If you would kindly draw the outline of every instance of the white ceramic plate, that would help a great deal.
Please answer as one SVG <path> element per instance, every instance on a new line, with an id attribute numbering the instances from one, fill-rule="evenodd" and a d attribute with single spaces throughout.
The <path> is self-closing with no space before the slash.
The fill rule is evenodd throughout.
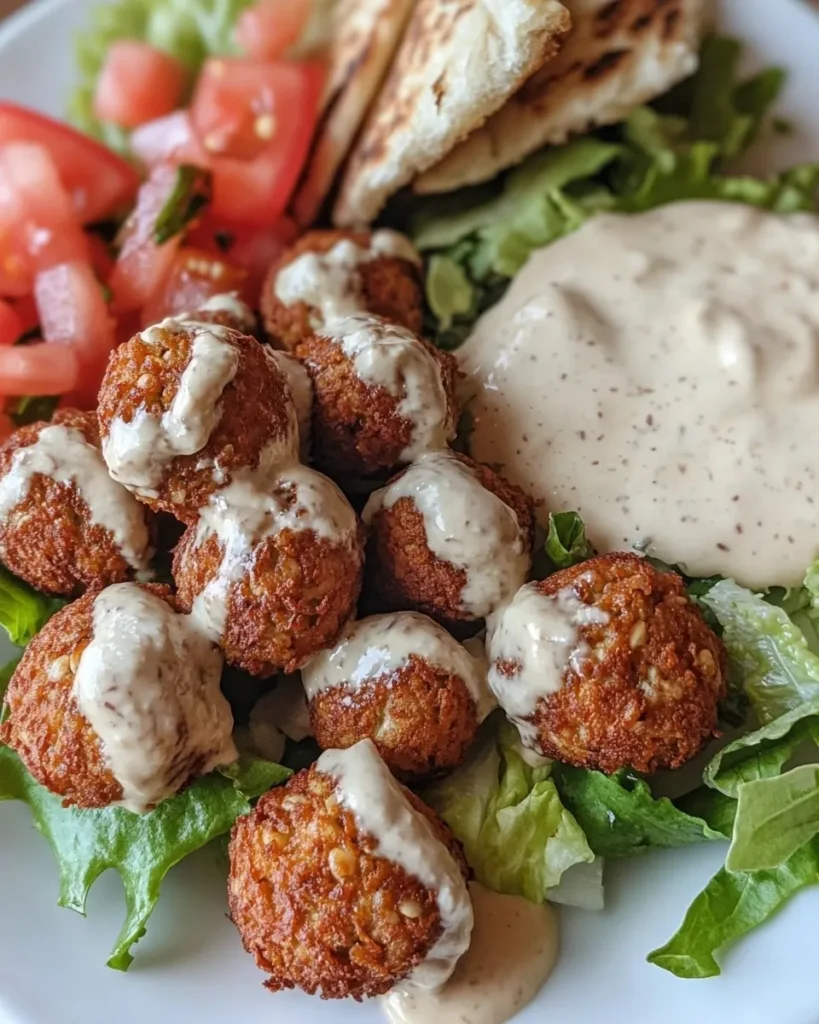
<path id="1" fill-rule="evenodd" d="M 262 976 L 242 950 L 236 932 L 225 917 L 224 873 L 208 850 L 173 871 L 128 975 L 109 971 L 103 963 L 124 916 L 121 885 L 112 873 L 102 878 L 91 893 L 87 920 L 56 907 L 58 877 L 48 846 L 32 828 L 26 807 L 8 804 L 0 809 L 0 1024 L 175 1024 L 195 1019 L 198 1024 L 261 1024 L 298 1019 L 305 1024 L 379 1022 L 378 1007 L 330 1003 L 291 994 L 271 996 L 261 988 Z M 819 1020 L 819 889 L 801 894 L 774 920 L 725 957 L 723 977 L 706 981 L 680 981 L 644 961 L 647 952 L 671 937 L 692 898 L 722 864 L 724 847 L 706 847 L 653 855 L 609 868 L 605 913 L 562 912 L 562 953 L 555 975 L 534 1005 L 518 1018 L 518 1022 L 668 1024 L 740 1020 L 745 1024 L 817 1024 Z M 747 40 L 756 60 L 790 67 L 791 77 L 783 112 L 800 125 L 800 134 L 753 156 L 755 170 L 819 156 L 819 19 L 797 0 L 721 0 L 723 26 Z M 30 7 L 0 29 L 0 94 L 59 115 L 72 77 L 71 37 L 94 0 L 46 0 Z"/>

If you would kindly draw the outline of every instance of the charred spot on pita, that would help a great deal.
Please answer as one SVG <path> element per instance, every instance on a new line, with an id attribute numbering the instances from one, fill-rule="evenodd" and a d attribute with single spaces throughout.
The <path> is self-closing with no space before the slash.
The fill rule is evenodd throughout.
<path id="1" fill-rule="evenodd" d="M 585 70 L 583 74 L 584 79 L 588 81 L 594 80 L 603 77 L 617 67 L 631 52 L 627 49 L 618 49 L 607 52 L 596 61 L 588 66 Z"/>

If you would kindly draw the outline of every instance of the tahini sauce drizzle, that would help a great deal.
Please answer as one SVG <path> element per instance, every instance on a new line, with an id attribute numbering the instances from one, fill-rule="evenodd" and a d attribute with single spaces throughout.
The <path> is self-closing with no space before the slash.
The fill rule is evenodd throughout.
<path id="1" fill-rule="evenodd" d="M 138 494 L 154 497 L 168 464 L 179 456 L 193 455 L 205 447 L 222 414 L 221 395 L 238 371 L 239 351 L 230 341 L 230 332 L 218 326 L 170 319 L 143 332 L 141 338 L 150 345 L 162 340 L 158 330 L 190 330 L 193 334 L 190 359 L 182 374 L 177 392 L 169 409 L 159 418 L 140 408 L 129 423 L 118 417 L 112 422 L 108 436 L 103 439 L 103 455 L 113 478 Z"/>
<path id="2" fill-rule="evenodd" d="M 100 453 L 77 428 L 56 424 L 42 429 L 35 443 L 14 452 L 9 471 L 0 480 L 0 519 L 4 520 L 27 497 L 34 475 L 40 474 L 60 483 L 74 487 L 88 508 L 91 522 L 108 530 L 125 560 L 137 574 L 146 578 L 150 576 L 151 545 L 144 509 L 130 493 L 110 476 Z"/>
<path id="3" fill-rule="evenodd" d="M 248 568 L 258 547 L 268 538 L 283 530 L 312 531 L 318 536 L 341 546 L 354 547 L 358 542 L 358 526 L 355 513 L 337 486 L 328 478 L 303 465 L 295 464 L 279 470 L 274 478 L 266 480 L 251 472 L 237 474 L 231 484 L 212 495 L 208 505 L 201 509 L 195 542 L 198 546 L 214 534 L 219 540 L 223 553 L 218 574 L 195 599 L 192 615 L 206 635 L 217 641 L 223 636 L 227 618 L 231 586 L 240 580 Z"/>
<path id="4" fill-rule="evenodd" d="M 477 618 L 483 618 L 515 593 L 524 584 L 530 565 L 527 542 L 514 511 L 492 492 L 483 487 L 470 467 L 462 463 L 449 449 L 424 453 L 387 487 L 373 494 L 363 512 L 363 520 L 369 523 L 380 508 L 390 508 L 403 498 L 410 498 L 423 518 L 427 545 L 434 555 L 464 570 L 467 576 L 461 595 L 462 608 Z"/>
<path id="5" fill-rule="evenodd" d="M 581 602 L 572 588 L 566 588 L 553 595 L 543 595 L 535 582 L 523 587 L 508 604 L 498 610 L 488 623 L 487 648 L 490 663 L 488 678 L 489 686 L 509 718 L 517 727 L 523 742 L 527 747 L 537 750 L 537 731 L 531 722 L 539 701 L 559 691 L 563 685 L 566 669 L 579 664 L 590 653 L 580 631 L 581 625 L 603 624 L 609 620 L 605 611 Z M 497 662 L 518 667 L 510 676 L 498 670 Z"/>
<path id="6" fill-rule="evenodd" d="M 412 425 L 412 439 L 401 454 L 401 461 L 410 462 L 427 451 L 443 448 L 455 437 L 457 427 L 452 416 L 443 382 L 440 364 L 433 354 L 408 330 L 373 316 L 357 315 L 342 320 L 330 321 L 322 329 L 322 335 L 334 339 L 352 363 L 358 377 L 370 386 L 383 388 L 399 400 L 396 407 L 397 414 Z"/>
<path id="7" fill-rule="evenodd" d="M 194 628 L 189 618 L 178 614 L 161 598 L 133 584 L 118 584 L 101 591 L 93 603 L 93 638 L 82 653 L 73 684 L 79 709 L 100 738 L 106 763 L 123 789 L 122 807 L 142 813 L 178 791 L 194 770 L 203 775 L 219 765 L 235 761 L 237 754 L 232 738 L 233 713 L 220 690 L 222 654 Z"/>
<path id="8" fill-rule="evenodd" d="M 290 388 L 298 424 L 299 445 L 302 461 L 307 462 L 309 458 L 314 394 L 312 382 L 308 373 L 302 362 L 295 357 L 283 351 L 273 349 L 266 345 L 263 349 L 266 357 L 283 373 Z"/>
<path id="9" fill-rule="evenodd" d="M 483 720 L 496 705 L 486 684 L 486 664 L 474 656 L 449 633 L 427 616 L 414 612 L 399 612 L 390 614 L 372 616 L 349 624 L 334 648 L 319 653 L 302 670 L 302 679 L 308 700 L 329 689 L 343 687 L 353 695 L 368 684 L 396 673 L 407 664 L 412 654 L 445 672 L 462 679 L 475 703 L 479 718 Z"/>
<path id="10" fill-rule="evenodd" d="M 558 955 L 558 929 L 556 916 L 549 906 L 535 904 L 519 897 L 498 894 L 474 882 L 469 886 L 474 912 L 474 926 L 470 945 L 445 985 L 437 991 L 426 991 L 401 984 L 381 1001 L 390 1024 L 501 1024 L 512 1019 L 532 1001 L 550 976 Z"/>
<path id="11" fill-rule="evenodd" d="M 303 302 L 316 311 L 313 326 L 317 328 L 329 322 L 352 315 L 362 310 L 361 286 L 358 271 L 361 266 L 383 256 L 397 257 L 416 264 L 420 263 L 419 255 L 407 238 L 396 232 L 380 230 L 373 233 L 369 247 L 363 247 L 348 239 L 343 239 L 325 253 L 306 252 L 281 269 L 276 278 L 275 293 L 280 302 L 288 306 Z"/>
<path id="12" fill-rule="evenodd" d="M 596 217 L 574 235 L 533 254 L 503 300 L 481 320 L 460 354 L 474 394 L 472 452 L 475 459 L 497 465 L 506 476 L 545 502 L 545 509 L 576 509 L 584 516 L 593 542 L 603 551 L 637 546 L 701 575 L 725 574 L 749 586 L 796 585 L 819 548 L 819 504 L 815 443 L 819 412 L 819 219 L 806 215 L 778 216 L 742 205 L 692 202 L 673 204 L 642 215 Z"/>
<path id="13" fill-rule="evenodd" d="M 441 921 L 442 933 L 423 961 L 416 966 L 405 983 L 423 989 L 433 989 L 444 984 L 469 946 L 473 923 L 472 905 L 466 883 L 454 858 L 434 833 L 430 824 L 408 801 L 400 785 L 391 774 L 370 740 L 363 740 L 349 749 L 324 751 L 316 763 L 316 769 L 333 777 L 336 782 L 335 794 L 340 804 L 353 814 L 360 829 L 375 839 L 377 855 L 396 864 L 430 891 L 435 892 Z"/>

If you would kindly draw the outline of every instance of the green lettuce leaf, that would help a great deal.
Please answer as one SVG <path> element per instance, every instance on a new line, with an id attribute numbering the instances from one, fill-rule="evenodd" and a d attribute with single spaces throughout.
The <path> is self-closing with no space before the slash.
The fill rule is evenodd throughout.
<path id="1" fill-rule="evenodd" d="M 807 764 L 795 768 L 787 773 L 746 783 L 739 788 L 736 818 L 731 845 L 726 858 L 726 869 L 732 872 L 754 871 L 778 868 L 819 833 L 819 765 Z"/>
<path id="2" fill-rule="evenodd" d="M 253 0 L 118 0 L 111 4 L 102 4 L 91 12 L 91 25 L 77 38 L 77 59 L 79 82 L 69 98 L 69 117 L 77 127 L 120 151 L 127 151 L 128 133 L 114 124 L 99 122 L 93 111 L 93 100 L 97 79 L 110 45 L 120 39 L 137 39 L 146 41 L 182 61 L 191 70 L 191 79 L 207 57 L 213 55 L 226 55 L 237 52 L 233 31 L 238 15 Z"/>
<path id="3" fill-rule="evenodd" d="M 566 512 L 550 513 L 547 538 L 545 546 L 547 555 L 555 568 L 560 569 L 569 567 L 592 557 L 596 553 L 586 537 L 586 528 L 583 519 L 575 512 Z"/>
<path id="4" fill-rule="evenodd" d="M 665 945 L 649 954 L 648 961 L 682 978 L 706 978 L 721 974 L 715 954 L 761 925 L 786 903 L 793 895 L 802 889 L 819 883 L 819 840 L 813 839 L 799 849 L 786 861 L 775 869 L 750 872 L 731 872 L 722 868 L 691 905 L 680 928 Z"/>
<path id="5" fill-rule="evenodd" d="M 448 348 L 466 337 L 476 317 L 501 295 L 507 282 L 519 270 L 534 249 L 547 245 L 581 226 L 588 218 L 601 211 L 638 212 L 671 202 L 694 199 L 737 201 L 782 212 L 816 209 L 819 164 L 801 165 L 765 181 L 728 172 L 728 167 L 756 138 L 783 86 L 784 74 L 772 68 L 743 83 L 738 76 L 740 45 L 717 35 L 704 41 L 698 74 L 651 105 L 634 111 L 624 122 L 536 154 L 519 167 L 492 184 L 441 197 L 415 199 L 409 205 L 408 228 L 420 250 L 458 263 L 474 294 L 470 311 L 457 314 L 458 335 L 445 335 Z M 428 279 L 428 291 L 441 288 L 437 275 Z"/>
<path id="6" fill-rule="evenodd" d="M 5 629 L 11 642 L 17 646 L 25 646 L 39 631 L 49 618 L 65 604 L 64 600 L 43 596 L 0 566 L 0 626 Z"/>
<path id="7" fill-rule="evenodd" d="M 560 796 L 583 830 L 591 848 L 596 855 L 609 859 L 626 858 L 658 848 L 671 848 L 727 838 L 724 833 L 714 829 L 704 820 L 686 813 L 666 798 L 655 798 L 646 782 L 625 769 L 610 776 L 594 771 L 561 765 L 555 768 L 555 778 Z"/>
<path id="8" fill-rule="evenodd" d="M 427 282 L 427 294 L 430 307 L 436 317 L 441 331 L 448 331 L 459 317 L 470 314 L 476 301 L 475 290 L 461 266 L 449 256 L 436 255 L 430 260 Z"/>
<path id="9" fill-rule="evenodd" d="M 555 891 L 567 871 L 576 864 L 593 862 L 594 855 L 574 817 L 566 809 L 550 776 L 551 764 L 533 768 L 524 759 L 516 730 L 497 714 L 487 722 L 480 740 L 467 763 L 452 775 L 425 790 L 421 796 L 440 814 L 463 844 L 467 860 L 481 883 L 499 892 L 523 896 L 536 903 L 562 895 Z M 600 890 L 599 873 L 585 878 L 587 885 Z M 587 892 L 580 897 L 575 890 L 574 899 L 587 904 L 591 898 Z"/>
<path id="10" fill-rule="evenodd" d="M 228 832 L 237 818 L 251 810 L 251 800 L 289 777 L 289 769 L 271 763 L 264 772 L 256 764 L 247 770 L 235 769 L 233 779 L 217 773 L 201 778 L 183 792 L 164 802 L 148 815 L 138 815 L 116 806 L 97 811 L 63 807 L 60 799 L 35 782 L 12 749 L 0 745 L 0 800 L 16 799 L 28 803 L 36 826 L 52 847 L 60 872 L 59 905 L 84 914 L 87 896 L 96 879 L 109 868 L 118 872 L 125 888 L 126 918 L 107 962 L 111 968 L 126 971 L 133 959 L 130 948 L 145 934 L 147 922 L 157 902 L 164 877 L 174 865 L 215 838 Z"/>

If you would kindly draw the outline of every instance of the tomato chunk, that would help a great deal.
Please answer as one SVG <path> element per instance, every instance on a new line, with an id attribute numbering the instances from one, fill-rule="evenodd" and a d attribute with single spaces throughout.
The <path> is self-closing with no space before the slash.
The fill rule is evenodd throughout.
<path id="1" fill-rule="evenodd" d="M 55 165 L 46 149 L 40 145 L 29 143 L 12 143 L 0 149 L 0 247 L 3 277 L 9 280 L 8 294 L 21 295 L 30 290 L 34 274 L 58 263 L 87 258 L 88 241 L 79 224 L 69 196 L 61 182 Z"/>
<path id="2" fill-rule="evenodd" d="M 75 349 L 70 346 L 53 346 L 46 343 L 37 343 L 29 345 L 18 345 L 0 349 L 0 394 L 5 396 L 26 395 L 60 395 L 77 387 L 80 375 L 80 363 Z"/>
<path id="3" fill-rule="evenodd" d="M 0 346 L 6 346 L 15 344 L 24 332 L 24 326 L 23 321 L 15 308 L 10 304 L 0 300 Z"/>
<path id="4" fill-rule="evenodd" d="M 94 113 L 100 120 L 109 121 L 127 128 L 134 128 L 170 113 L 178 106 L 186 85 L 187 70 L 179 60 L 148 44 L 137 40 L 120 40 L 111 45 L 98 78 L 94 99 Z"/>
<path id="5" fill-rule="evenodd" d="M 235 34 L 237 45 L 250 57 L 261 60 L 272 60 L 285 56 L 286 52 L 299 41 L 306 28 L 311 15 L 312 0 L 261 0 L 241 13 L 236 25 Z"/>
<path id="6" fill-rule="evenodd" d="M 36 143 L 46 148 L 58 171 L 61 182 L 71 198 L 76 214 L 84 224 L 102 220 L 117 212 L 131 202 L 139 185 L 139 176 L 128 163 L 100 144 L 67 126 L 33 111 L 8 103 L 0 103 L 0 152 L 10 143 L 23 142 Z"/>
<path id="7" fill-rule="evenodd" d="M 166 317 L 199 310 L 207 300 L 215 295 L 236 291 L 243 292 L 247 277 L 246 271 L 232 265 L 226 260 L 204 251 L 190 248 L 183 248 L 178 251 L 173 267 L 164 284 L 148 303 L 143 312 L 142 325 L 147 326 L 158 322 Z"/>
<path id="8" fill-rule="evenodd" d="M 119 256 L 110 279 L 110 285 L 114 293 L 113 308 L 118 312 L 138 309 L 144 306 L 169 271 L 182 238 L 177 236 L 158 247 L 153 237 L 156 220 L 172 191 L 176 180 L 177 169 L 169 164 L 160 164 L 155 167 L 139 191 L 136 206 L 126 224 Z"/>
<path id="9" fill-rule="evenodd" d="M 142 125 L 133 132 L 130 139 L 131 149 L 141 163 L 150 168 L 161 162 L 184 163 L 204 168 L 208 167 L 208 157 L 193 129 L 187 109 L 177 111 Z"/>

